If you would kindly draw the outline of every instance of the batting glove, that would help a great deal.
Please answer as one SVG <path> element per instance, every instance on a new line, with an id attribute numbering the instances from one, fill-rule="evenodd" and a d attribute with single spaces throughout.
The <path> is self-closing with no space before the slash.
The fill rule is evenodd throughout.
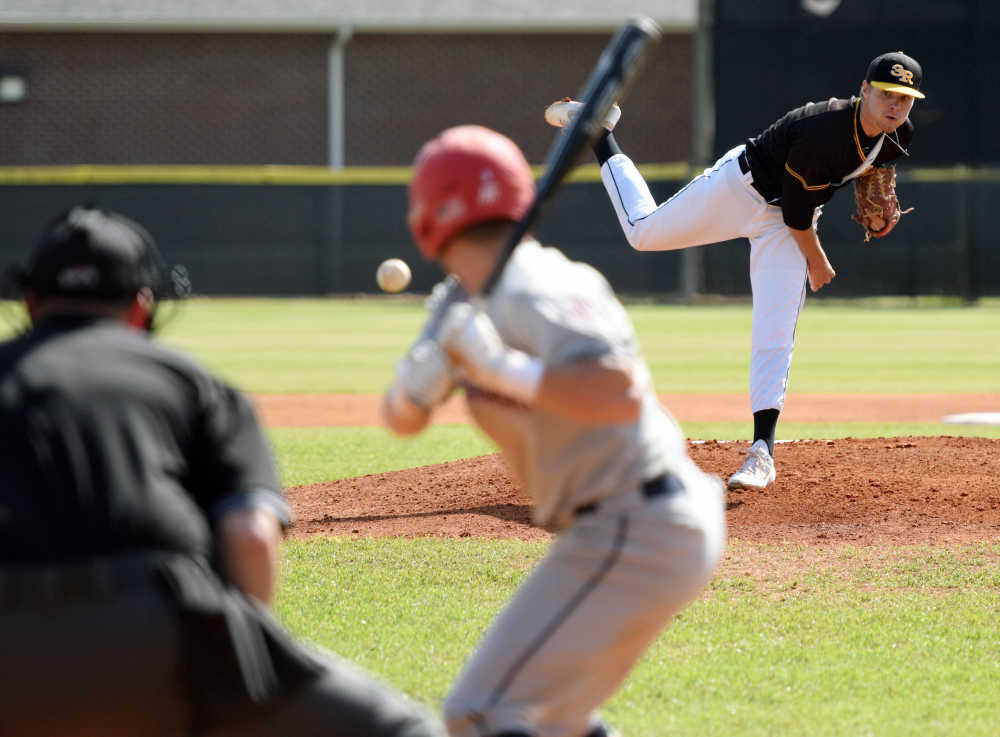
<path id="1" fill-rule="evenodd" d="M 505 345 L 488 314 L 465 301 L 449 307 L 442 323 L 439 340 L 452 357 L 461 367 L 470 381 L 480 387 L 511 398 L 526 404 L 534 404 L 545 368 L 542 360 Z"/>
<path id="2" fill-rule="evenodd" d="M 453 366 L 439 343 L 428 338 L 417 342 L 403 358 L 396 364 L 396 388 L 412 403 L 423 409 L 431 409 L 444 401 L 456 385 L 456 378 Z"/>

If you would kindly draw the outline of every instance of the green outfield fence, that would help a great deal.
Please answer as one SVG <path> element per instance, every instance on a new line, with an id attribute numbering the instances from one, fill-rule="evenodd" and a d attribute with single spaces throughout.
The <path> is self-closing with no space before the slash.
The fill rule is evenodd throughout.
<path id="1" fill-rule="evenodd" d="M 410 242 L 405 223 L 407 168 L 352 168 L 296 167 L 75 166 L 69 167 L 0 167 L 0 259 L 9 264 L 22 257 L 47 220 L 71 205 L 83 203 L 117 209 L 145 224 L 154 234 L 168 260 L 188 266 L 196 293 L 206 295 L 309 295 L 377 292 L 374 275 L 378 263 L 392 255 L 406 259 L 414 269 L 413 292 L 426 292 L 441 275 L 435 266 L 423 262 Z M 854 206 L 851 192 L 840 193 L 825 209 L 820 222 L 821 238 L 839 277 L 821 293 L 827 297 L 887 295 L 950 295 L 970 300 L 1000 294 L 1000 260 L 997 219 L 990 216 L 1000 193 L 1000 168 L 902 169 L 897 185 L 903 206 L 915 208 L 888 238 L 864 244 L 860 227 L 849 219 Z M 548 209 L 537 231 L 542 239 L 601 269 L 620 293 L 670 298 L 698 293 L 739 296 L 749 294 L 747 242 L 741 240 L 682 252 L 636 253 L 626 245 L 594 165 L 580 166 Z M 666 199 L 688 179 L 695 169 L 682 163 L 640 166 L 658 200 Z"/>

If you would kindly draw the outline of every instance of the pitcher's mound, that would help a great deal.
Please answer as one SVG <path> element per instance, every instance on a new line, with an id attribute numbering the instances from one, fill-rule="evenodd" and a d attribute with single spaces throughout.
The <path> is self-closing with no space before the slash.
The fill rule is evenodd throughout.
<path id="1" fill-rule="evenodd" d="M 733 491 L 727 493 L 728 536 L 752 542 L 798 542 L 814 545 L 942 544 L 1000 540 L 1000 440 L 950 437 L 908 437 L 780 443 L 775 452 L 778 475 L 775 483 L 763 492 Z M 529 501 L 514 485 L 498 454 L 471 459 L 290 489 L 286 491 L 297 517 L 290 535 L 409 536 L 514 538 L 523 540 L 548 539 L 550 534 L 530 525 Z M 689 444 L 690 455 L 705 470 L 725 478 L 741 465 L 748 446 L 746 442 Z"/>

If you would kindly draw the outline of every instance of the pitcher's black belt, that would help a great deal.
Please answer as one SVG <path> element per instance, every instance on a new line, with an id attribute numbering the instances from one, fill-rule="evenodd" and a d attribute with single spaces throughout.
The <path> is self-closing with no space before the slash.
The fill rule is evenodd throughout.
<path id="1" fill-rule="evenodd" d="M 751 169 L 746 152 L 744 149 L 738 156 L 738 164 L 742 174 L 751 173 Z M 767 200 L 767 197 L 751 176 L 750 184 L 759 194 Z"/>
<path id="2" fill-rule="evenodd" d="M 751 170 L 745 150 L 738 155 L 738 164 L 740 168 L 742 174 L 750 173 Z"/>
<path id="3" fill-rule="evenodd" d="M 683 490 L 683 484 L 678 478 L 670 474 L 666 473 L 642 483 L 640 492 L 644 498 L 649 499 L 666 496 L 671 496 Z M 578 507 L 574 512 L 574 516 L 581 516 L 595 512 L 602 502 L 594 502 Z"/>

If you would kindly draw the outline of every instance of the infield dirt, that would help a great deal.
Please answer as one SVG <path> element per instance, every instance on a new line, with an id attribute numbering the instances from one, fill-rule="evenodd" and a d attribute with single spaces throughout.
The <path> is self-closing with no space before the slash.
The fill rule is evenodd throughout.
<path id="1" fill-rule="evenodd" d="M 779 444 L 775 450 L 778 480 L 764 492 L 738 491 L 727 494 L 727 521 L 729 538 L 751 543 L 795 544 L 809 547 L 937 545 L 962 544 L 1000 540 L 1000 440 L 946 436 L 808 441 Z M 489 455 L 460 461 L 285 489 L 296 515 L 291 537 L 317 535 L 475 537 L 544 540 L 551 534 L 530 524 L 530 502 L 512 482 L 499 455 Z M 811 395 L 791 398 L 783 416 L 787 421 L 827 422 L 839 419 L 936 422 L 947 413 L 1000 410 L 1000 395 Z M 266 426 L 370 425 L 377 422 L 377 397 L 348 395 L 309 396 L 259 395 L 254 398 Z M 745 397 L 724 395 L 664 396 L 664 401 L 680 421 L 721 421 L 746 419 Z M 726 477 L 742 463 L 747 442 L 690 442 L 689 453 L 704 470 Z M 466 422 L 463 406 L 450 402 L 437 417 L 438 422 Z"/>

